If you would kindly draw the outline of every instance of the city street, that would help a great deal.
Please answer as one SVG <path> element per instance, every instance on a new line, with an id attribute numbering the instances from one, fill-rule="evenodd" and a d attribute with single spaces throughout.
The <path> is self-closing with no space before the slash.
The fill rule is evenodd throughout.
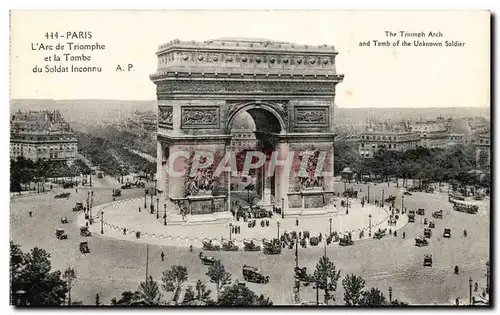
<path id="1" fill-rule="evenodd" d="M 436 223 L 429 247 L 416 247 L 414 238 L 423 235 L 422 217 L 417 215 L 415 223 L 409 223 L 399 231 L 397 237 L 387 236 L 380 240 L 373 239 L 356 241 L 353 246 L 341 247 L 335 243 L 326 247 L 327 254 L 341 272 L 341 277 L 351 273 L 361 276 L 366 280 L 367 287 L 378 287 L 388 297 L 388 288 L 393 287 L 393 297 L 411 304 L 452 304 L 458 296 L 461 302 L 468 302 L 469 276 L 479 285 L 479 292 L 485 288 L 486 263 L 489 259 L 489 199 L 482 201 L 478 213 L 474 215 L 453 211 L 446 194 L 413 193 L 413 196 L 405 196 L 404 205 L 409 210 L 426 209 L 426 217 Z M 51 253 L 52 268 L 62 270 L 70 266 L 75 269 L 77 276 L 72 293 L 74 300 L 81 300 L 85 305 L 94 303 L 95 294 L 99 294 L 102 303 L 108 304 L 111 298 L 120 296 L 122 292 L 135 289 L 145 279 L 146 245 L 140 243 L 118 240 L 95 234 L 88 239 L 91 253 L 83 256 L 79 250 L 79 228 L 75 223 L 78 213 L 71 210 L 76 202 L 85 202 L 89 188 L 79 188 L 77 194 L 73 188 L 69 199 L 53 199 L 54 195 L 60 188 L 45 194 L 16 197 L 11 200 L 11 239 L 26 251 L 37 245 Z M 210 252 L 212 256 L 221 259 L 233 278 L 242 281 L 241 267 L 245 264 L 260 268 L 263 274 L 269 276 L 271 282 L 265 285 L 249 283 L 249 287 L 257 293 L 267 295 L 276 305 L 293 303 L 293 284 L 294 250 L 284 249 L 281 255 L 267 256 L 260 252 Z M 192 254 L 186 247 L 173 247 L 149 245 L 149 273 L 155 280 L 160 281 L 162 271 L 176 264 L 187 266 L 190 284 L 201 278 L 213 290 L 206 275 L 207 267 L 201 264 L 196 250 Z M 111 191 L 118 185 L 114 180 L 93 178 L 93 197 L 94 205 L 112 202 Z M 311 271 L 325 250 L 322 246 L 299 249 L 299 265 Z M 370 189 L 370 198 L 381 199 L 381 189 L 385 190 L 385 199 L 391 194 L 397 196 L 396 207 L 401 205 L 401 191 L 393 185 L 382 184 L 372 185 Z M 144 196 L 144 189 L 122 190 L 121 200 Z M 316 293 L 310 286 L 301 288 L 301 300 L 306 301 L 315 301 Z M 56 228 L 64 228 L 68 234 L 68 240 L 57 240 L 54 233 Z M 433 254 L 434 263 L 432 267 L 422 267 L 425 253 Z M 338 304 L 342 304 L 343 289 L 340 280 L 335 295 Z M 432 219 L 431 213 L 440 209 L 444 210 L 443 219 Z M 451 239 L 442 239 L 443 228 L 452 228 Z M 363 189 L 361 196 L 367 193 L 366 185 L 354 185 L 355 189 Z M 69 224 L 60 224 L 60 216 L 68 216 Z M 453 269 L 456 264 L 460 267 L 460 275 L 454 275 Z M 164 263 L 160 258 L 161 250 L 166 254 Z M 464 239 L 462 233 L 465 228 L 469 235 Z M 344 184 L 339 182 L 338 190 L 342 191 Z M 33 217 L 29 218 L 28 211 L 33 211 Z M 401 236 L 403 231 L 407 234 L 404 240 Z M 324 295 L 320 291 L 320 302 Z"/>

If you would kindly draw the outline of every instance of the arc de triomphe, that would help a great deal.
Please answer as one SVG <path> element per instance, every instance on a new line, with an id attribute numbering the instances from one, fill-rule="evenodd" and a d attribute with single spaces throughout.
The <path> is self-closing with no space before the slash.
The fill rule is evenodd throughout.
<path id="1" fill-rule="evenodd" d="M 255 121 L 257 138 L 263 150 L 270 148 L 285 156 L 290 152 L 309 152 L 308 158 L 317 159 L 319 152 L 327 152 L 325 168 L 333 170 L 334 121 L 333 116 L 336 85 L 343 81 L 343 75 L 337 74 L 335 64 L 336 51 L 333 46 L 311 46 L 264 40 L 221 39 L 202 42 L 175 40 L 160 46 L 156 54 L 158 62 L 157 72 L 150 77 L 157 87 L 158 121 L 157 146 L 157 175 L 158 187 L 169 210 L 182 209 L 193 214 L 227 211 L 227 177 L 212 177 L 209 171 L 193 176 L 188 172 L 183 176 L 169 176 L 167 159 L 176 151 L 194 152 L 199 150 L 212 152 L 218 157 L 223 157 L 231 139 L 231 128 L 235 117 L 243 111 L 247 111 Z M 260 190 L 264 192 L 268 188 L 272 195 L 268 201 L 283 207 L 285 214 L 292 212 L 287 210 L 319 208 L 332 205 L 334 196 L 333 175 L 317 178 L 312 175 L 301 177 L 277 168 L 274 177 L 259 176 Z M 188 158 L 181 163 L 190 164 Z"/>

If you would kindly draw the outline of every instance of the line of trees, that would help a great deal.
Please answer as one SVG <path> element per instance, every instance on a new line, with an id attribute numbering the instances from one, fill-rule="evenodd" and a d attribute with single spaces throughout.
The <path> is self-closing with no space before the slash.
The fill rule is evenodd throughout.
<path id="1" fill-rule="evenodd" d="M 191 285 L 185 286 L 188 279 L 188 272 L 187 268 L 183 266 L 175 265 L 163 272 L 161 282 L 154 281 L 152 277 L 139 284 L 138 288 L 135 292 L 127 291 L 122 293 L 120 299 L 114 298 L 111 301 L 111 305 L 118 306 L 143 305 L 153 306 L 168 305 L 189 305 L 222 306 L 271 306 L 272 302 L 267 298 L 262 295 L 259 296 L 245 285 L 236 281 L 232 282 L 231 274 L 227 272 L 223 264 L 218 260 L 208 268 L 207 275 L 211 283 L 215 284 L 216 290 L 216 300 L 212 299 L 212 292 L 203 281 L 197 280 L 194 287 Z M 166 292 L 174 293 L 170 301 L 163 300 L 162 288 Z M 184 294 L 181 300 L 181 292 L 184 288 Z"/>
<path id="2" fill-rule="evenodd" d="M 113 176 L 119 176 L 124 175 L 131 171 L 139 172 L 142 171 L 148 174 L 153 174 L 156 170 L 156 164 L 149 161 L 138 155 L 126 150 L 124 144 L 128 143 L 127 141 L 121 142 L 117 140 L 112 141 L 105 138 L 87 133 L 75 133 L 79 143 L 79 151 L 91 161 L 95 165 L 99 165 L 104 172 Z M 120 135 L 114 135 L 111 139 L 117 139 Z M 122 160 L 127 165 L 124 165 L 118 160 Z"/>
<path id="3" fill-rule="evenodd" d="M 19 156 L 15 159 L 10 159 L 10 192 L 20 192 L 23 190 L 29 190 L 29 184 L 33 183 L 37 184 L 38 189 L 42 191 L 43 184 L 47 178 L 68 177 L 75 177 L 81 174 L 89 174 L 90 170 L 86 164 L 80 160 L 76 160 L 75 163 L 69 166 L 63 161 L 53 161 L 40 159 L 35 161 Z"/>
<path id="4" fill-rule="evenodd" d="M 359 181 L 362 175 L 373 175 L 381 177 L 385 181 L 391 177 L 403 179 L 406 183 L 406 179 L 415 179 L 423 186 L 432 182 L 448 182 L 458 186 L 472 185 L 490 187 L 490 168 L 483 153 L 483 162 L 480 158 L 476 164 L 476 155 L 474 146 L 457 145 L 447 148 L 435 148 L 431 149 L 420 147 L 402 152 L 383 148 L 379 149 L 372 158 L 360 158 L 356 149 L 343 141 L 335 143 L 335 170 L 338 175 L 344 167 L 350 167 L 358 176 Z M 468 171 L 480 169 L 486 175 L 480 178 L 475 174 Z"/>

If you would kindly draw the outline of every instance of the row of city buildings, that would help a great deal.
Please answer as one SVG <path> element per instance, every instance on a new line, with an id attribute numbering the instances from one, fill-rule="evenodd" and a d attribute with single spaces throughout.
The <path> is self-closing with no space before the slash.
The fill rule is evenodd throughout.
<path id="1" fill-rule="evenodd" d="M 471 117 L 456 119 L 439 117 L 433 120 L 419 121 L 412 121 L 406 120 L 395 122 L 368 122 L 365 126 L 365 130 L 359 133 L 346 136 L 346 141 L 357 145 L 357 149 L 360 156 L 366 158 L 370 158 L 378 151 L 383 148 L 389 150 L 404 151 L 420 147 L 432 149 L 433 148 L 444 148 L 457 145 L 472 144 L 476 146 L 478 156 L 481 151 L 487 151 L 489 161 L 490 149 L 490 124 L 484 117 Z"/>
<path id="2" fill-rule="evenodd" d="M 70 126 L 63 118 L 58 110 L 50 111 L 30 111 L 22 112 L 20 110 L 11 115 L 10 124 L 10 158 L 14 159 L 20 156 L 35 161 L 39 159 L 57 161 L 63 161 L 70 164 L 74 161 L 78 154 L 78 142 Z"/>

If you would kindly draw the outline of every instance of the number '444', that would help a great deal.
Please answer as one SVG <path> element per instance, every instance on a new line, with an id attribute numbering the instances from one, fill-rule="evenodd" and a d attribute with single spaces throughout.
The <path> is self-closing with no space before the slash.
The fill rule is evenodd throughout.
<path id="1" fill-rule="evenodd" d="M 45 38 L 48 39 L 58 39 L 58 36 L 59 38 L 58 32 L 48 32 L 45 34 Z"/>

